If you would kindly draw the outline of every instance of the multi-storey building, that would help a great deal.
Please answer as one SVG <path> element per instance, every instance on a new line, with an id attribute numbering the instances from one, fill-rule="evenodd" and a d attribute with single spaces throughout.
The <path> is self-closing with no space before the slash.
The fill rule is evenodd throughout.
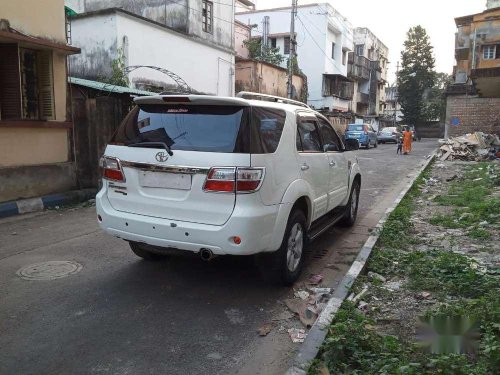
<path id="1" fill-rule="evenodd" d="M 183 90 L 187 87 L 197 92 L 226 96 L 232 96 L 234 92 L 234 82 L 235 28 L 234 15 L 237 4 L 247 5 L 251 1 L 220 0 L 216 1 L 202 0 L 181 0 L 175 1 L 153 0 L 136 1 L 120 0 L 66 0 L 67 4 L 79 14 L 71 18 L 71 30 L 73 44 L 81 48 L 82 54 L 71 60 L 72 76 L 93 80 L 98 80 L 113 75 L 112 66 L 119 59 L 124 66 L 153 66 L 161 69 L 141 68 L 132 71 L 128 75 L 131 86 L 140 89 L 152 91 L 176 91 L 179 82 L 184 81 L 181 86 Z"/>
<path id="2" fill-rule="evenodd" d="M 354 28 L 354 51 L 349 54 L 349 60 L 348 75 L 354 82 L 354 93 L 352 109 L 358 122 L 362 121 L 370 124 L 378 130 L 380 117 L 383 117 L 385 101 L 385 87 L 387 82 L 388 56 L 389 51 L 387 46 L 383 43 L 367 28 Z"/>
<path id="3" fill-rule="evenodd" d="M 338 12 L 330 5 L 325 2 L 298 6 L 295 27 L 298 59 L 298 66 L 307 77 L 308 87 L 308 104 L 317 109 L 327 112 L 331 117 L 344 118 L 350 120 L 350 115 L 354 84 L 347 76 L 348 58 L 348 53 L 353 51 L 353 30 L 351 24 Z M 249 11 L 236 14 L 236 19 L 243 23 L 259 26 L 251 31 L 253 36 L 263 37 L 263 31 L 270 47 L 279 47 L 280 51 L 285 57 L 282 67 L 286 67 L 290 54 L 290 7 Z"/>
<path id="4" fill-rule="evenodd" d="M 0 2 L 0 202 L 45 195 L 76 188 L 75 168 L 72 152 L 72 124 L 68 104 L 66 67 L 67 56 L 79 52 L 78 48 L 71 47 L 67 42 L 64 6 L 63 0 L 41 2 L 37 0 L 25 0 L 21 2 L 7 1 Z"/>
<path id="5" fill-rule="evenodd" d="M 403 114 L 401 110 L 401 105 L 398 100 L 398 92 L 397 87 L 393 86 L 385 88 L 385 106 L 383 112 L 384 125 L 389 126 L 395 126 L 403 120 Z"/>
<path id="6" fill-rule="evenodd" d="M 454 135 L 477 131 L 481 131 L 500 134 L 500 0 L 490 0 L 485 11 L 481 13 L 455 18 L 457 29 L 455 44 L 455 52 L 456 64 L 453 70 L 453 84 L 447 88 L 447 104 L 446 123 L 447 135 Z"/>

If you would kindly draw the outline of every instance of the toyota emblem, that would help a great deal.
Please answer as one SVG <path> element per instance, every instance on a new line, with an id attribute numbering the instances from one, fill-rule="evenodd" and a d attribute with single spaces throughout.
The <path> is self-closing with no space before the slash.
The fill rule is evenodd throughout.
<path id="1" fill-rule="evenodd" d="M 158 162 L 165 162 L 167 161 L 169 157 L 168 153 L 164 152 L 158 152 L 155 157 Z"/>

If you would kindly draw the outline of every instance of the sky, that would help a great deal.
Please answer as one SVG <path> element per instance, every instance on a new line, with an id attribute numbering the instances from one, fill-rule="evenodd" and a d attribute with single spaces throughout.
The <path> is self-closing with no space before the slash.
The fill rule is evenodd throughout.
<path id="1" fill-rule="evenodd" d="M 481 12 L 486 9 L 486 0 L 298 0 L 299 5 L 311 3 L 323 3 L 328 2 L 338 11 L 349 20 L 354 27 L 368 27 L 389 49 L 389 80 L 394 80 L 396 68 L 408 29 L 413 26 L 420 25 L 424 27 L 430 36 L 431 43 L 434 47 L 437 71 L 451 74 L 455 62 L 454 57 L 454 46 L 456 27 L 453 18 Z M 258 9 L 264 9 L 291 5 L 291 0 L 254 0 Z"/>

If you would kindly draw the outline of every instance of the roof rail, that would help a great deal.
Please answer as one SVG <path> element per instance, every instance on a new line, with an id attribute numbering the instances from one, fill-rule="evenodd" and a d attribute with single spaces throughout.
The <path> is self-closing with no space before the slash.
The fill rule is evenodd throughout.
<path id="1" fill-rule="evenodd" d="M 247 99 L 261 100 L 265 101 L 278 102 L 299 106 L 307 108 L 311 108 L 307 104 L 294 100 L 277 96 L 252 92 L 242 91 L 237 94 L 236 97 Z"/>

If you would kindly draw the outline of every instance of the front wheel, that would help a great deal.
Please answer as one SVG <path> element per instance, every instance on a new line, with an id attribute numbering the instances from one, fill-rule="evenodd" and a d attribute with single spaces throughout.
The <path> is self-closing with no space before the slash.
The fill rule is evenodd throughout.
<path id="1" fill-rule="evenodd" d="M 306 219 L 304 213 L 299 210 L 294 210 L 289 217 L 282 243 L 279 249 L 270 255 L 270 267 L 267 269 L 273 273 L 272 278 L 279 278 L 279 282 L 286 286 L 292 285 L 299 277 L 303 267 L 304 259 L 304 252 L 306 244 L 306 237 L 307 233 L 306 226 Z"/>
<path id="2" fill-rule="evenodd" d="M 356 221 L 359 203 L 360 183 L 357 181 L 355 181 L 352 186 L 350 195 L 349 200 L 345 208 L 344 218 L 341 221 L 341 225 L 349 227 L 354 225 Z"/>

